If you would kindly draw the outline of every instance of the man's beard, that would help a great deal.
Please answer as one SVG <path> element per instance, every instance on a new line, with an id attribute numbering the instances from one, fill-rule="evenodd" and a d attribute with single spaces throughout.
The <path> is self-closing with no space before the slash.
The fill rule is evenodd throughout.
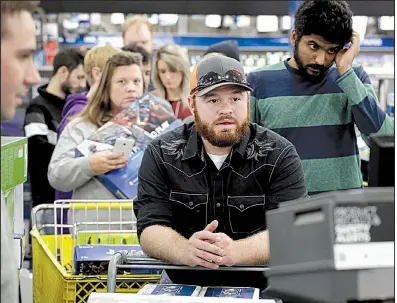
<path id="1" fill-rule="evenodd" d="M 64 92 L 67 97 L 68 95 L 73 93 L 72 90 L 72 88 L 68 79 L 66 82 L 61 85 L 61 88 L 63 92 Z"/>
<path id="2" fill-rule="evenodd" d="M 298 72 L 301 76 L 303 80 L 308 81 L 313 83 L 317 83 L 321 81 L 323 78 L 328 69 L 328 68 L 323 65 L 314 64 L 310 64 L 304 65 L 300 59 L 299 54 L 299 41 L 297 40 L 295 44 L 294 51 L 294 58 L 296 62 L 298 68 Z M 309 74 L 307 70 L 308 68 L 312 68 L 320 71 L 318 75 L 313 75 Z"/>
<path id="3" fill-rule="evenodd" d="M 233 146 L 241 141 L 244 136 L 248 134 L 250 119 L 248 114 L 247 119 L 240 124 L 238 122 L 234 117 L 228 116 L 224 116 L 216 120 L 210 124 L 202 121 L 195 105 L 194 112 L 195 126 L 198 133 L 202 138 L 206 140 L 214 146 L 222 148 L 225 147 L 229 147 Z M 218 132 L 215 131 L 214 128 L 217 123 L 221 122 L 226 119 L 231 120 L 235 123 L 236 128 L 233 130 L 229 129 Z"/>

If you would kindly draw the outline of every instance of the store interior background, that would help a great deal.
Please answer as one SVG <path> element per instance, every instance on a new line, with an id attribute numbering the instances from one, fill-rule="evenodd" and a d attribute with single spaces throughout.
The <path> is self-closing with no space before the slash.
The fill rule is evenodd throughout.
<path id="1" fill-rule="evenodd" d="M 156 1 L 69 1 L 69 5 L 64 1 L 42 1 L 42 9 L 34 15 L 36 26 L 36 33 L 38 49 L 35 55 L 35 61 L 42 77 L 42 84 L 48 83 L 52 68 L 52 61 L 58 50 L 71 47 L 87 50 L 97 45 L 111 44 L 116 47 L 122 47 L 121 24 L 133 13 L 146 13 L 153 25 L 154 33 L 154 50 L 167 43 L 175 43 L 187 48 L 192 68 L 211 44 L 224 40 L 236 40 L 239 46 L 241 61 L 247 73 L 259 67 L 276 63 L 291 56 L 291 49 L 289 35 L 293 21 L 293 15 L 300 1 L 230 1 Z M 382 108 L 390 113 L 394 110 L 394 25 L 394 1 L 349 1 L 354 14 L 354 28 L 362 36 L 361 50 L 355 62 L 361 64 L 369 75 L 376 91 Z M 24 136 L 22 127 L 26 108 L 29 100 L 37 95 L 37 86 L 30 90 L 28 96 L 18 110 L 13 120 L 2 123 L 2 135 L 13 136 Z M 24 199 L 27 205 L 25 217 L 28 221 L 30 217 L 29 183 L 27 181 Z M 30 258 L 29 245 L 25 257 L 27 263 Z M 196 2 L 194 6 L 189 3 Z"/>
<path id="2" fill-rule="evenodd" d="M 225 40 L 236 40 L 239 45 L 241 61 L 247 73 L 259 67 L 276 63 L 291 56 L 292 49 L 289 42 L 289 32 L 293 23 L 293 16 L 300 1 L 133 1 L 113 1 L 111 6 L 108 1 L 41 1 L 41 10 L 35 16 L 38 49 L 35 56 L 35 61 L 42 77 L 42 83 L 47 83 L 51 72 L 52 60 L 59 49 L 74 47 L 87 50 L 96 45 L 110 44 L 122 48 L 121 25 L 132 13 L 146 13 L 153 25 L 154 33 L 154 50 L 167 43 L 175 43 L 187 48 L 192 68 L 210 44 Z M 361 64 L 369 74 L 378 96 L 382 108 L 387 111 L 394 103 L 394 1 L 348 1 L 354 15 L 354 29 L 362 35 L 361 52 L 356 59 L 356 63 Z M 33 87 L 14 119 L 2 124 L 3 135 L 23 136 L 22 128 L 24 113 L 28 100 L 37 95 L 37 87 Z"/>

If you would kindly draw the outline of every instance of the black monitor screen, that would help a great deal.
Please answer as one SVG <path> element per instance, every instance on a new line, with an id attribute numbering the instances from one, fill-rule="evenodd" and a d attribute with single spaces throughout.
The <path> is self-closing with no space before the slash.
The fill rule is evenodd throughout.
<path id="1" fill-rule="evenodd" d="M 385 187 L 383 186 L 394 187 L 395 185 L 395 163 L 394 136 L 370 136 L 370 155 L 369 172 L 368 185 L 376 187 Z"/>

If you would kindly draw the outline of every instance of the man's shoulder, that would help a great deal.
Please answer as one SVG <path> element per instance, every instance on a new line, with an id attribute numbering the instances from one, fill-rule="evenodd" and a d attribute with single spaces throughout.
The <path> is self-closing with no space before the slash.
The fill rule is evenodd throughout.
<path id="1" fill-rule="evenodd" d="M 151 141 L 150 145 L 155 148 L 161 148 L 162 145 L 167 144 L 171 144 L 175 145 L 175 146 L 184 144 L 188 141 L 191 130 L 193 126 L 193 122 L 188 124 L 184 124 L 174 129 L 162 134 L 156 138 Z"/>
<path id="2" fill-rule="evenodd" d="M 269 65 L 253 70 L 250 74 L 266 74 L 269 72 L 282 71 L 286 70 L 285 62 L 283 61 L 281 61 L 275 64 Z M 270 74 L 272 74 L 271 72 Z"/>
<path id="3" fill-rule="evenodd" d="M 47 103 L 48 101 L 40 95 L 37 96 L 31 100 L 30 99 L 29 103 L 27 107 L 27 111 L 28 110 L 32 108 L 46 108 Z"/>
<path id="4" fill-rule="evenodd" d="M 263 145 L 272 146 L 275 151 L 282 151 L 288 147 L 293 147 L 292 143 L 282 136 L 271 130 L 265 127 L 259 125 L 255 123 L 251 123 L 251 130 L 253 130 L 253 136 L 251 136 L 248 146 L 254 144 L 258 144 Z"/>
<path id="5" fill-rule="evenodd" d="M 267 95 L 271 92 L 271 94 L 279 94 L 280 89 L 283 90 L 285 89 L 285 84 L 289 82 L 284 80 L 290 77 L 290 73 L 287 69 L 284 61 L 279 62 L 279 63 L 263 67 L 253 71 L 248 74 L 247 80 L 254 91 L 252 95 L 257 98 L 261 98 Z"/>

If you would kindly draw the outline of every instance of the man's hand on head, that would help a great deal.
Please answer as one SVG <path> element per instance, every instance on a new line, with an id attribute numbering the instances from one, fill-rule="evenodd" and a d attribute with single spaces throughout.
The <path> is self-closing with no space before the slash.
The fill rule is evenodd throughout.
<path id="1" fill-rule="evenodd" d="M 354 32 L 352 37 L 351 44 L 349 48 L 340 50 L 336 56 L 335 61 L 339 75 L 341 76 L 352 68 L 352 65 L 355 58 L 358 54 L 360 50 L 360 37 L 358 33 Z"/>

